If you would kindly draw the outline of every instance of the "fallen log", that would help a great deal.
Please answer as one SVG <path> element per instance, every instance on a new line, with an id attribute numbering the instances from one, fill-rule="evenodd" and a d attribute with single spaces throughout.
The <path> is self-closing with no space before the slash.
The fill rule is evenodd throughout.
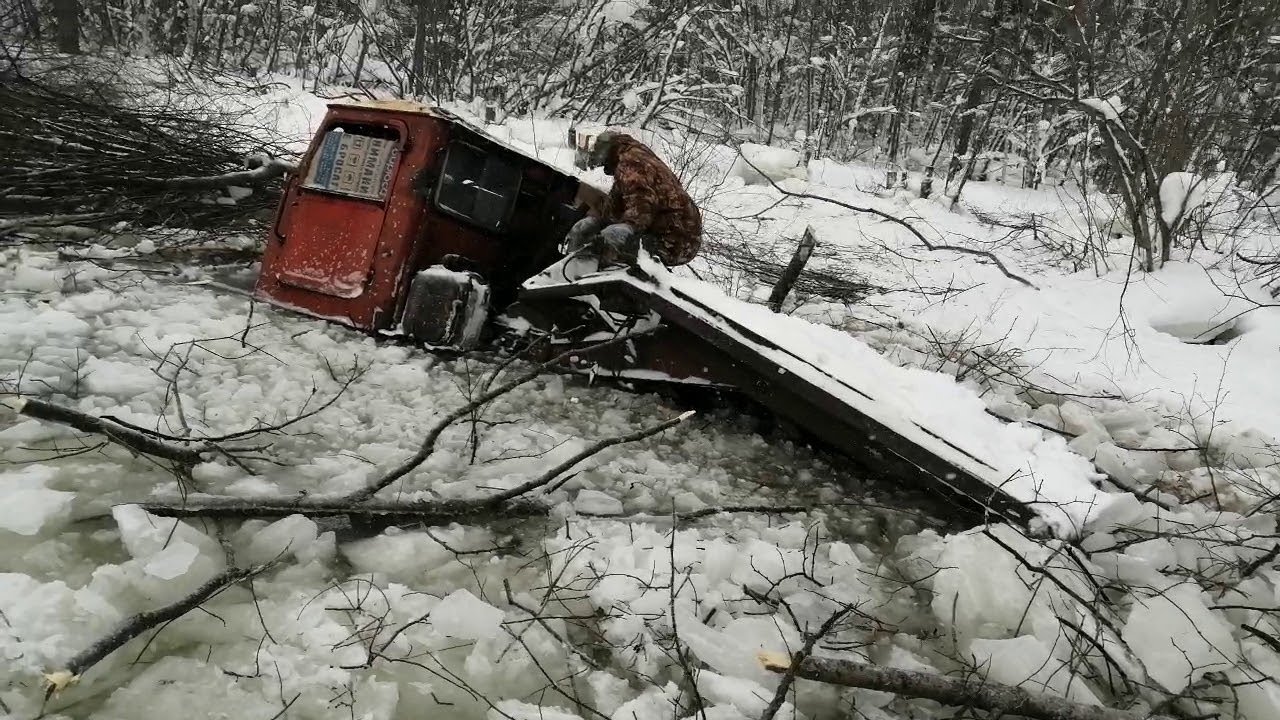
<path id="1" fill-rule="evenodd" d="M 794 666 L 792 658 L 782 653 L 760 652 L 758 659 L 764 668 L 772 672 L 830 684 L 889 692 L 903 697 L 929 699 L 951 706 L 974 708 L 991 712 L 998 716 L 1032 717 L 1036 720 L 1173 720 L 1170 716 L 1140 713 L 1077 703 L 1055 695 L 1032 692 L 1025 689 L 994 682 L 975 676 L 958 677 L 880 666 L 843 659 L 811 656 L 800 658 Z"/>
<path id="2" fill-rule="evenodd" d="M 201 517 L 206 518 L 277 519 L 300 514 L 313 519 L 345 516 L 351 519 L 353 526 L 359 524 L 391 525 L 410 524 L 442 525 L 457 522 L 512 519 L 548 516 L 551 506 L 534 500 L 516 499 L 494 504 L 489 498 L 401 502 L 379 501 L 352 501 L 344 498 L 291 500 L 286 498 L 260 498 L 210 495 L 135 503 L 141 508 L 154 515 L 177 518 Z"/>

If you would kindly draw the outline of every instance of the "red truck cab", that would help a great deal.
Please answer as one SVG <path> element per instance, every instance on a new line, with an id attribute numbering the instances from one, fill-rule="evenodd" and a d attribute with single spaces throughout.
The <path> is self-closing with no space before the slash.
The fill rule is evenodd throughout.
<path id="1" fill-rule="evenodd" d="M 485 287 L 486 307 L 500 308 L 514 300 L 520 284 L 558 258 L 558 244 L 571 225 L 600 194 L 574 176 L 487 135 L 482 129 L 449 112 L 401 100 L 332 104 L 296 172 L 289 179 L 268 238 L 254 295 L 272 304 L 372 332 L 394 331 L 401 325 L 414 279 L 430 267 L 465 273 Z"/>

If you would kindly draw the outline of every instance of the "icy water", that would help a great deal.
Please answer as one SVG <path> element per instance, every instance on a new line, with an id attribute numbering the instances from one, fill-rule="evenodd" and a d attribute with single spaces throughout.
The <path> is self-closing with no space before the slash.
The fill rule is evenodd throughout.
<path id="1" fill-rule="evenodd" d="M 609 716 L 627 703 L 688 705 L 688 684 L 674 658 L 672 626 L 711 673 L 728 673 L 737 654 L 787 647 L 843 603 L 856 604 L 874 619 L 844 630 L 845 642 L 868 643 L 901 631 L 931 632 L 921 596 L 903 582 L 901 539 L 943 523 L 917 511 L 919 496 L 889 483 L 850 476 L 841 459 L 761 430 L 759 418 L 730 407 L 702 414 L 661 436 L 608 450 L 578 467 L 570 480 L 546 498 L 555 507 L 550 519 L 390 530 L 367 539 L 339 538 L 308 520 L 177 523 L 118 505 L 180 490 L 169 469 L 56 426 L 0 415 L 0 450 L 11 509 L 1 516 L 0 574 L 0 699 L 20 718 L 39 711 L 41 676 L 133 614 L 176 601 L 225 567 L 282 559 L 282 566 L 222 595 L 152 637 L 150 632 L 89 670 L 82 682 L 55 697 L 48 708 L 74 718 L 187 717 L 271 717 L 287 705 L 289 717 L 482 717 L 497 702 L 584 703 Z M 184 489 L 237 496 L 341 494 L 358 489 L 411 452 L 440 412 L 454 408 L 481 383 L 493 366 L 467 359 L 444 359 L 251 304 L 241 297 L 153 282 L 123 282 L 118 274 L 85 266 L 75 280 L 0 298 L 0 321 L 5 337 L 0 373 L 7 387 L 173 434 L 218 434 L 284 422 L 329 403 L 327 408 L 283 430 L 246 439 L 243 465 L 219 459 L 196 467 Z M 684 409 L 663 398 L 548 375 L 492 402 L 476 419 L 446 430 L 429 462 L 382 495 L 390 500 L 472 497 L 519 484 L 593 441 L 663 421 Z M 805 505 L 808 513 L 727 513 L 672 525 L 670 514 L 728 505 Z M 577 511 L 618 517 L 585 519 Z M 745 645 L 725 655 L 729 640 Z"/>

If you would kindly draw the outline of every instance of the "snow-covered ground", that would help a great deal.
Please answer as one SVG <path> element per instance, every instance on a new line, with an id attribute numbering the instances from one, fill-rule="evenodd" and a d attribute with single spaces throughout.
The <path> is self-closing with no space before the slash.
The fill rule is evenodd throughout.
<path id="1" fill-rule="evenodd" d="M 303 518 L 219 523 L 158 518 L 131 504 L 180 490 L 170 470 L 78 432 L 0 411 L 0 712 L 16 717 L 170 717 L 566 718 L 629 720 L 759 718 L 779 682 L 755 661 L 758 650 L 792 651 L 836 610 L 854 608 L 816 652 L 903 668 L 956 674 L 974 667 L 993 680 L 1063 695 L 1081 703 L 1156 707 L 1183 691 L 1221 701 L 1176 707 L 1258 720 L 1280 716 L 1279 577 L 1274 557 L 1280 433 L 1280 315 L 1269 295 L 1213 243 L 1151 275 L 1129 274 L 1125 244 L 1103 238 L 1083 270 L 1072 271 L 1091 233 L 1081 208 L 1098 206 L 1059 188 L 1025 190 L 972 182 L 960 208 L 875 191 L 875 169 L 815 161 L 804 171 L 763 167 L 787 192 L 817 195 L 907 218 L 933 243 L 994 252 L 1023 284 L 978 255 L 927 249 L 903 227 L 820 200 L 786 196 L 724 149 L 668 135 L 650 140 L 684 172 L 707 214 L 712 237 L 785 259 L 807 225 L 820 241 L 814 267 L 851 266 L 873 291 L 854 306 L 806 296 L 788 303 L 788 314 L 843 331 L 899 364 L 958 376 L 969 397 L 1045 439 L 1067 433 L 1071 448 L 1107 474 L 1114 499 L 1071 540 L 1031 539 L 1003 524 L 960 531 L 916 512 L 913 496 L 849 474 L 838 460 L 757 432 L 731 413 L 706 414 L 644 442 L 607 449 L 551 495 L 552 517 L 387 531 L 367 537 L 339 533 Z M 222 457 L 195 467 L 185 489 L 217 494 L 299 497 L 353 492 L 411 453 L 434 419 L 458 406 L 491 368 L 480 361 L 444 360 L 168 278 L 145 278 L 27 248 L 0 249 L 0 393 L 27 393 L 172 434 L 216 435 L 288 420 L 335 398 L 329 407 L 277 433 L 255 437 L 244 468 Z M 451 428 L 429 461 L 386 494 L 407 499 L 473 497 L 520 484 L 598 438 L 632 431 L 679 414 L 667 401 L 548 375 L 494 402 L 478 420 Z M 130 616 L 176 601 L 226 568 L 276 560 L 282 564 L 123 648 L 45 702 L 43 678 Z M 954 711 L 935 703 L 800 681 L 783 717 L 949 717 Z M 323 102 L 291 88 L 244 101 L 288 135 L 304 140 L 323 114 Z M 571 160 L 563 122 L 510 120 L 494 134 L 562 165 Z M 709 255 L 690 270 L 742 300 L 768 292 Z M 672 524 L 671 512 L 741 504 L 810 506 L 808 513 L 729 513 Z M 1034 214 L 1041 225 L 1017 234 L 981 219 Z M 1254 225 L 1241 241 L 1254 248 L 1276 244 L 1275 229 Z M 759 152 L 757 164 L 788 164 L 785 154 Z M 1196 344 L 1228 326 L 1222 344 Z"/>

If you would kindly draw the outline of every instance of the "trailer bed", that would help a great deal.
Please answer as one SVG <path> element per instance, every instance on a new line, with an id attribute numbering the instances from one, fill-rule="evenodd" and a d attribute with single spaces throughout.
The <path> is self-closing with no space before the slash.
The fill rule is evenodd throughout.
<path id="1" fill-rule="evenodd" d="M 836 329 L 769 312 L 765 307 L 732 299 L 706 283 L 670 276 L 663 268 L 645 267 L 647 278 L 615 271 L 557 283 L 541 276 L 525 285 L 520 302 L 549 308 L 571 299 L 648 308 L 660 323 L 657 331 L 635 342 L 629 352 L 599 363 L 594 371 L 617 377 L 733 386 L 869 469 L 915 482 L 928 491 L 988 518 L 1029 526 L 1046 526 L 1058 534 L 1069 535 L 1106 506 L 1111 496 L 1095 487 L 1100 478 L 1090 461 L 1070 450 L 1062 439 L 1028 425 L 1006 423 L 990 415 L 978 394 L 944 374 L 897 366 L 854 337 Z"/>

